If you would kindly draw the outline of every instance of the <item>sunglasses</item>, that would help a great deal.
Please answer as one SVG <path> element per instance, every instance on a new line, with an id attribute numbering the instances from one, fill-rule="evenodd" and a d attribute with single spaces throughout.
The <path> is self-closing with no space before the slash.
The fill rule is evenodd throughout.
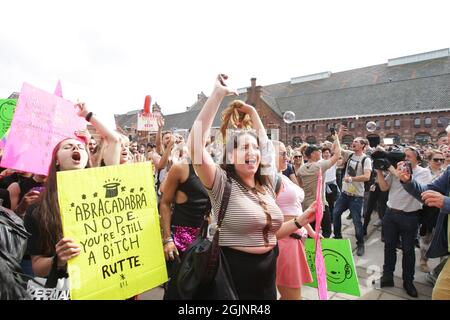
<path id="1" fill-rule="evenodd" d="M 301 158 L 303 157 L 299 155 L 295 155 L 294 158 Z"/>
<path id="2" fill-rule="evenodd" d="M 283 157 L 286 157 L 287 156 L 287 152 L 285 151 L 283 152 L 279 152 L 279 155 Z"/>
<path id="3" fill-rule="evenodd" d="M 439 162 L 444 163 L 445 159 L 441 158 L 433 158 L 432 160 L 435 162 Z"/>

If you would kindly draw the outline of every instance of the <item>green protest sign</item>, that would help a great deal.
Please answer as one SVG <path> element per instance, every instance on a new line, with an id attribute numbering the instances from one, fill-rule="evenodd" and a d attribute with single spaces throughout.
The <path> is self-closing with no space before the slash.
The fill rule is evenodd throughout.
<path id="1" fill-rule="evenodd" d="M 14 112 L 16 107 L 17 99 L 0 99 L 0 139 L 4 137 L 10 127 L 12 119 L 13 119 Z"/>
<path id="2" fill-rule="evenodd" d="M 360 296 L 359 284 L 355 266 L 352 254 L 350 240 L 348 239 L 322 239 L 321 242 L 323 256 L 326 270 L 328 291 L 339 292 L 356 296 Z M 313 282 L 305 285 L 317 288 L 317 279 L 315 269 L 315 244 L 314 239 L 307 239 L 305 243 L 305 248 L 308 265 L 310 269 L 313 278 Z"/>

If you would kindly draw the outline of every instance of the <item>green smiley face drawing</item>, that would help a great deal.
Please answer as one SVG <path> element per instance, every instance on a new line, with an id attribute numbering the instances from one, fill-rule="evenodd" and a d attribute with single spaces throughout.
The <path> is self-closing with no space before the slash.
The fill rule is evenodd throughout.
<path id="1" fill-rule="evenodd" d="M 350 265 L 345 258 L 345 257 L 338 252 L 328 249 L 323 249 L 323 255 L 325 266 L 326 264 L 327 281 L 337 284 L 343 283 L 346 279 L 350 279 L 352 277 L 353 273 Z"/>

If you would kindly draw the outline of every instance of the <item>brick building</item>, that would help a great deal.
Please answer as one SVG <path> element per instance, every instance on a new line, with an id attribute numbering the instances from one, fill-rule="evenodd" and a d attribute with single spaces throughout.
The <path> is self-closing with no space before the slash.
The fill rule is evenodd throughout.
<path id="1" fill-rule="evenodd" d="M 445 129 L 450 119 L 450 59 L 449 48 L 410 56 L 390 59 L 388 63 L 336 73 L 326 72 L 293 78 L 287 82 L 263 86 L 257 85 L 256 78 L 252 78 L 249 87 L 238 90 L 239 97 L 226 97 L 220 106 L 219 111 L 213 123 L 213 127 L 220 127 L 220 114 L 232 100 L 239 99 L 247 102 L 256 108 L 266 129 L 279 129 L 279 139 L 284 142 L 293 145 L 303 142 L 318 143 L 328 138 L 331 127 L 335 127 L 342 122 L 347 122 L 349 130 L 344 142 L 349 142 L 356 136 L 384 138 L 394 138 L 395 142 L 418 143 L 436 143 L 439 137 L 445 134 Z M 184 112 L 165 116 L 165 128 L 190 128 L 206 100 L 207 96 L 201 93 L 195 103 Z M 292 123 L 288 124 L 283 121 L 283 114 L 287 111 L 293 111 L 296 115 L 296 120 Z M 377 123 L 377 129 L 374 133 L 366 131 L 366 124 L 369 120 Z"/>

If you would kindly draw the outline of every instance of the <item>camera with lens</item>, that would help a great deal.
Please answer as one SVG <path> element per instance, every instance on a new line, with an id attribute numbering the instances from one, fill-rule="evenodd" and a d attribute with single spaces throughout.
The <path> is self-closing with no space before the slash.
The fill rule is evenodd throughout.
<path id="1" fill-rule="evenodd" d="M 402 149 L 395 148 L 397 149 L 393 149 L 390 151 L 384 151 L 378 150 L 374 151 L 371 155 L 371 157 L 373 161 L 373 167 L 376 169 L 380 170 L 387 171 L 390 165 L 394 166 L 396 169 L 398 162 L 406 160 L 405 159 L 405 154 Z"/>

